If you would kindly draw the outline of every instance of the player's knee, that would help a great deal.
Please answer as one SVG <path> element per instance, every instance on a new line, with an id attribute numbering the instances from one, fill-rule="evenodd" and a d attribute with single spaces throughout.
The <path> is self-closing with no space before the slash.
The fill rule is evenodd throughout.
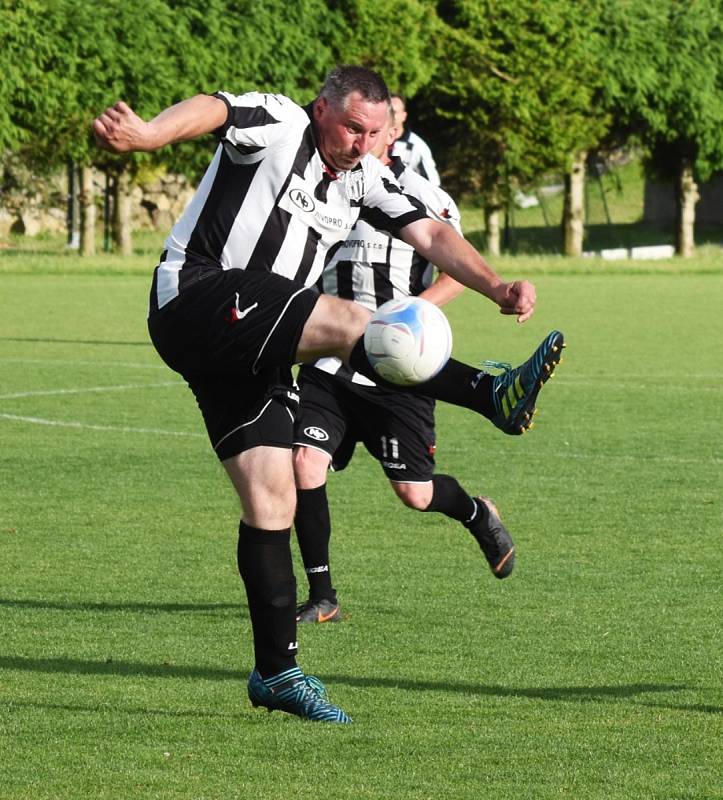
<path id="1" fill-rule="evenodd" d="M 402 483 L 392 483 L 393 487 L 397 495 L 404 505 L 414 510 L 423 511 L 429 506 L 432 498 L 432 484 L 429 482 L 420 484 Z"/>
<path id="2" fill-rule="evenodd" d="M 311 489 L 320 486 L 326 482 L 329 460 L 328 455 L 313 448 L 305 447 L 295 447 L 292 455 L 295 480 L 298 489 Z"/>

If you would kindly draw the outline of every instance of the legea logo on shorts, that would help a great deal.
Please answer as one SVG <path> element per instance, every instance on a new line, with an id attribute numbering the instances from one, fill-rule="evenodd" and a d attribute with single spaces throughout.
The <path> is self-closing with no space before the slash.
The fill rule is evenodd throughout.
<path id="1" fill-rule="evenodd" d="M 308 437 L 317 441 L 326 441 L 330 438 L 327 432 L 320 428 L 315 426 L 310 426 L 304 429 L 304 434 Z"/>
<path id="2" fill-rule="evenodd" d="M 289 197 L 294 204 L 303 211 L 310 212 L 314 211 L 315 207 L 314 201 L 308 193 L 301 189 L 292 189 L 289 195 Z"/>

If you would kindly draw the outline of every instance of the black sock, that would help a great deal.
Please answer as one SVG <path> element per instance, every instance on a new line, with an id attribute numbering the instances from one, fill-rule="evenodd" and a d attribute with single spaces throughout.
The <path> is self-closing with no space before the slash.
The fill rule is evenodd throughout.
<path id="1" fill-rule="evenodd" d="M 329 563 L 329 544 L 331 533 L 331 524 L 325 484 L 315 489 L 297 489 L 297 505 L 294 523 L 299 546 L 309 584 L 309 597 L 316 601 L 323 599 L 335 601 L 335 593 L 332 587 Z"/>
<path id="2" fill-rule="evenodd" d="M 354 346 L 349 359 L 349 366 L 384 387 L 430 397 L 475 411 L 491 419 L 495 414 L 492 396 L 492 376 L 481 370 L 450 358 L 446 365 L 436 376 L 422 384 L 402 387 L 385 380 L 374 371 L 367 357 L 362 336 Z"/>
<path id="3" fill-rule="evenodd" d="M 478 533 L 479 527 L 478 523 L 484 521 L 487 509 L 481 501 L 475 498 L 473 501 L 475 505 L 475 510 L 473 515 L 463 523 L 465 526 L 480 545 L 482 546 Z M 483 531 L 487 532 L 487 528 L 485 525 Z"/>
<path id="4" fill-rule="evenodd" d="M 433 487 L 433 495 L 429 505 L 424 512 L 438 512 L 463 523 L 469 522 L 476 512 L 477 507 L 474 499 L 465 491 L 454 477 L 437 473 L 432 479 Z"/>
<path id="5" fill-rule="evenodd" d="M 296 666 L 297 643 L 296 638 L 296 584 L 293 572 L 290 544 L 290 529 L 267 531 L 248 526 L 240 521 L 237 554 L 238 569 L 245 586 L 253 631 L 256 668 L 264 678 Z"/>

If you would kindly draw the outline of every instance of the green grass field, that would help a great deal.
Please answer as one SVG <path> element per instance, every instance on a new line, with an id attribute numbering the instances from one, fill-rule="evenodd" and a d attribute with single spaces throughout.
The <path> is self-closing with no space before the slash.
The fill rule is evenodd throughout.
<path id="1" fill-rule="evenodd" d="M 519 258 L 500 261 L 505 275 L 534 275 L 539 295 L 538 313 L 524 327 L 497 315 L 490 304 L 468 292 L 449 308 L 459 358 L 522 360 L 552 326 L 566 331 L 566 360 L 541 396 L 539 423 L 526 437 L 505 437 L 480 418 L 447 406 L 438 412 L 438 468 L 496 500 L 519 548 L 516 572 L 505 582 L 494 580 L 470 536 L 442 516 L 415 514 L 399 506 L 376 464 L 361 451 L 347 472 L 331 476 L 333 570 L 346 620 L 340 625 L 299 630 L 302 667 L 320 676 L 356 724 L 341 729 L 251 709 L 244 692 L 251 661 L 250 625 L 234 560 L 238 511 L 232 491 L 208 444 L 191 394 L 154 354 L 144 331 L 151 256 L 82 262 L 71 255 L 0 253 L 0 792 L 2 800 L 157 798 L 280 800 L 314 798 L 417 800 L 440 798 L 698 799 L 723 797 L 721 762 L 721 566 L 723 265 L 719 251 L 709 250 L 693 261 L 620 265 Z"/>

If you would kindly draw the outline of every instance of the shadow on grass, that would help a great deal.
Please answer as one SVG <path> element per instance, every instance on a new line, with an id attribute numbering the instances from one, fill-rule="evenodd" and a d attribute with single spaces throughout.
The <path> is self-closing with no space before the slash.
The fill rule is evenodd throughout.
<path id="1" fill-rule="evenodd" d="M 245 607 L 245 603 L 240 600 L 236 603 L 165 603 L 135 602 L 115 603 L 78 601 L 74 602 L 59 602 L 43 600 L 4 599 L 0 598 L 0 608 L 35 609 L 66 611 L 76 611 L 109 612 L 126 611 L 144 613 L 163 613 L 225 611 L 230 610 L 239 611 Z"/>
<path id="2" fill-rule="evenodd" d="M 519 688 L 494 685 L 485 686 L 471 683 L 398 680 L 387 678 L 357 678 L 346 675 L 322 675 L 325 681 L 354 687 L 392 689 L 407 691 L 434 691 L 451 692 L 474 696 L 485 696 L 503 698 L 530 698 L 544 701 L 585 703 L 637 698 L 644 695 L 693 690 L 701 688 L 678 684 L 663 684 L 641 683 L 606 686 L 546 687 Z M 84 675 L 112 675 L 121 677 L 188 678 L 218 681 L 246 681 L 249 672 L 221 668 L 164 663 L 158 664 L 117 661 L 110 658 L 104 661 L 92 661 L 64 658 L 35 658 L 0 656 L 0 669 L 42 673 Z M 681 711 L 692 711 L 717 714 L 723 713 L 723 707 L 699 704 L 692 705 L 665 703 L 642 703 L 649 706 Z"/>
<path id="3" fill-rule="evenodd" d="M 87 340 L 48 338 L 20 337 L 0 337 L 0 341 L 38 343 L 59 344 L 74 344 L 100 346 L 138 346 L 151 347 L 151 341 L 118 341 L 96 340 Z"/>
<path id="4" fill-rule="evenodd" d="M 172 718 L 223 719 L 240 720 L 248 716 L 248 712 L 219 712 L 184 709 L 163 709 L 143 707 L 128 707 L 112 705 L 90 705 L 66 703 L 50 703 L 27 701 L 13 701 L 8 702 L 7 710 L 34 709 L 42 711 L 58 711 L 76 713 L 109 713 L 115 715 L 125 715 L 158 716 Z"/>

